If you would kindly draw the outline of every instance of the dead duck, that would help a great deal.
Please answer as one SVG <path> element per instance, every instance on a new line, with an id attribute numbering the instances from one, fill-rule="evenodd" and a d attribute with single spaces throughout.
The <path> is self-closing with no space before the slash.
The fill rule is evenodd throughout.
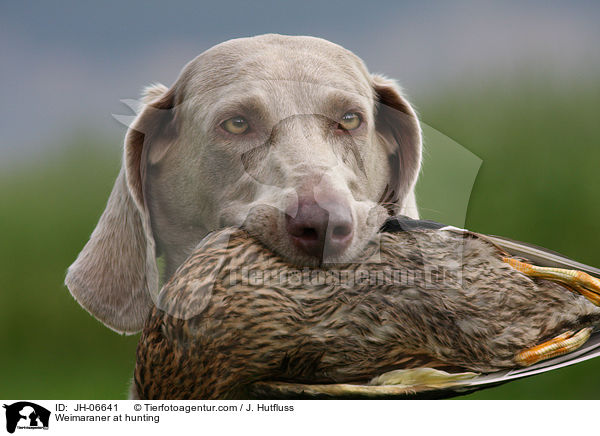
<path id="1" fill-rule="evenodd" d="M 360 261 L 345 265 L 330 265 L 317 269 L 299 268 L 286 262 L 243 230 L 229 228 L 209 235 L 164 286 L 147 321 L 139 343 L 132 390 L 134 398 L 151 399 L 302 398 L 340 398 L 439 397 L 460 394 L 599 355 L 600 339 L 593 333 L 600 320 L 600 270 L 570 260 L 550 251 L 506 239 L 487 236 L 435 223 L 398 217 L 388 220 L 377 237 L 367 245 Z M 527 264 L 525 257 L 539 265 Z"/>

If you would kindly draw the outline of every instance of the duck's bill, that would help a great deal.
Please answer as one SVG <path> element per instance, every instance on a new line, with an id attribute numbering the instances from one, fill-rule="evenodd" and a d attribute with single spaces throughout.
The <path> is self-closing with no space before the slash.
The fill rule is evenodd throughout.
<path id="1" fill-rule="evenodd" d="M 434 398 L 436 392 L 444 392 L 446 388 L 458 386 L 461 382 L 476 378 L 479 374 L 470 372 L 458 373 L 451 373 L 431 368 L 416 368 L 412 369 L 397 370 L 385 373 L 372 380 L 367 384 L 299 384 L 283 382 L 265 382 L 255 383 L 252 388 L 252 393 L 259 398 L 274 398 L 355 399 L 409 398 L 419 396 L 425 396 L 429 394 Z"/>
<path id="2" fill-rule="evenodd" d="M 257 399 L 427 399 L 446 398 L 468 394 L 476 391 L 493 387 L 515 380 L 543 373 L 585 361 L 600 355 L 600 332 L 596 331 L 585 344 L 573 352 L 526 367 L 487 374 L 464 373 L 452 374 L 428 368 L 394 371 L 382 375 L 366 384 L 305 384 L 275 381 L 263 381 L 252 384 L 249 389 L 250 396 Z"/>
<path id="3" fill-rule="evenodd" d="M 288 383 L 282 382 L 258 382 L 253 385 L 251 389 L 251 397 L 259 399 L 376 399 L 442 398 L 452 396 L 446 394 L 446 389 L 429 388 L 424 386 L 420 387 L 411 387 L 390 385 L 384 386 L 378 386 L 347 384 L 323 384 L 317 385 Z"/>

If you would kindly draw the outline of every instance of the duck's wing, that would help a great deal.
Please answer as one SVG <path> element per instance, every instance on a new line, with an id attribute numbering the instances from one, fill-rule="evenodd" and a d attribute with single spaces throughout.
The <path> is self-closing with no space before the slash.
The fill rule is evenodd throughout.
<path id="1" fill-rule="evenodd" d="M 577 350 L 568 354 L 541 362 L 526 368 L 513 369 L 478 375 L 474 377 L 457 377 L 441 385 L 423 383 L 410 385 L 396 384 L 387 384 L 374 386 L 369 384 L 320 384 L 316 385 L 261 381 L 252 385 L 249 390 L 251 396 L 255 398 L 284 399 L 433 399 L 448 398 L 468 394 L 516 380 L 579 363 L 600 356 L 600 332 L 594 332 L 588 342 Z"/>

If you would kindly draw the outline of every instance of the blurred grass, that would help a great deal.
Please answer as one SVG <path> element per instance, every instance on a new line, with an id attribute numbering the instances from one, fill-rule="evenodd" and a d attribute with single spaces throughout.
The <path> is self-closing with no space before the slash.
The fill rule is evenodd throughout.
<path id="1" fill-rule="evenodd" d="M 81 135 L 74 138 L 57 153 L 31 165 L 4 170 L 0 176 L 0 234 L 1 238 L 0 263 L 0 345 L 4 351 L 0 364 L 0 397 L 5 398 L 73 399 L 78 398 L 125 398 L 133 367 L 136 337 L 119 337 L 94 319 L 77 304 L 63 284 L 66 269 L 76 256 L 89 236 L 104 207 L 119 166 L 119 154 L 106 151 L 106 146 Z"/>
<path id="2" fill-rule="evenodd" d="M 427 128 L 425 164 L 418 190 L 423 217 L 466 226 L 473 230 L 507 236 L 545 246 L 592 265 L 600 265 L 600 252 L 597 245 L 600 233 L 598 107 L 600 99 L 600 81 L 562 83 L 560 90 L 542 79 L 524 77 L 508 81 L 450 87 L 416 103 L 424 123 L 440 132 Z M 137 336 L 122 337 L 107 329 L 79 307 L 62 284 L 65 272 L 87 240 L 103 209 L 120 164 L 115 145 L 94 135 L 78 135 L 59 151 L 29 164 L 10 168 L 2 167 L 0 178 L 0 345 L 4 351 L 0 364 L 0 397 L 5 398 L 91 398 L 98 399 L 125 398 L 134 363 Z M 592 361 L 471 395 L 465 398 L 524 399 L 600 399 L 600 359 Z M 477 159 L 465 166 L 465 154 L 458 163 L 448 152 L 450 144 L 463 146 L 483 161 L 471 195 L 465 223 L 463 192 L 450 194 L 450 185 L 464 187 L 476 172 Z"/>

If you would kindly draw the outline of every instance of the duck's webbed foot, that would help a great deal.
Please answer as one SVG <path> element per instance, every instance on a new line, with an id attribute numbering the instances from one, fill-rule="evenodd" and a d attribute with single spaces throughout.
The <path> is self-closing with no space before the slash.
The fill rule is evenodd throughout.
<path id="1" fill-rule="evenodd" d="M 600 279 L 581 271 L 575 270 L 535 266 L 512 258 L 504 258 L 503 260 L 512 267 L 524 274 L 531 277 L 544 279 L 557 282 L 564 285 L 574 292 L 581 294 L 595 305 L 600 306 Z"/>
<path id="2" fill-rule="evenodd" d="M 597 306 L 600 306 L 600 280 L 584 272 L 576 270 L 537 266 L 526 263 L 513 258 L 504 258 L 503 260 L 518 271 L 530 277 L 544 279 L 560 283 L 572 291 L 583 296 Z M 521 366 L 529 366 L 541 361 L 562 355 L 574 351 L 583 345 L 590 338 L 593 328 L 585 328 L 577 332 L 568 331 L 548 341 L 518 353 L 514 361 Z"/>
<path id="3" fill-rule="evenodd" d="M 589 338 L 593 330 L 590 326 L 577 332 L 569 331 L 564 333 L 548 341 L 518 353 L 514 361 L 519 365 L 524 367 L 532 365 L 540 361 L 560 356 L 576 350 L 584 344 Z"/>

